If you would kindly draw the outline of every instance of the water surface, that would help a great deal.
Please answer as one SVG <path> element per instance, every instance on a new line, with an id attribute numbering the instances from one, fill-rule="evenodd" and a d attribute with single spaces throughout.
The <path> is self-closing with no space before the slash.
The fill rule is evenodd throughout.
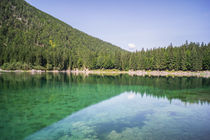
<path id="1" fill-rule="evenodd" d="M 58 139 L 62 140 L 67 139 L 105 139 L 109 140 L 116 139 L 141 139 L 161 140 L 168 139 L 196 139 L 206 140 L 210 138 L 210 104 L 210 79 L 204 78 L 182 77 L 184 78 L 174 77 L 132 77 L 127 75 L 111 76 L 98 76 L 94 75 L 90 76 L 78 75 L 79 76 L 64 74 L 52 74 L 52 73 L 32 75 L 28 73 L 4 73 L 0 75 L 0 113 L 1 117 L 0 124 L 0 131 L 1 139 L 16 139 L 39 140 L 44 139 L 48 140 Z"/>

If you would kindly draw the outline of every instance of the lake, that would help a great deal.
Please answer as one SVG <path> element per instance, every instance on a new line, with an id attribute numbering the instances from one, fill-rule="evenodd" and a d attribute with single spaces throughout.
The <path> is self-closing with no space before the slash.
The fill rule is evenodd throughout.
<path id="1" fill-rule="evenodd" d="M 210 78 L 182 77 L 160 77 L 119 75 L 115 76 L 83 75 L 73 75 L 65 73 L 43 73 L 39 74 L 21 73 L 0 73 L 0 140 L 7 140 L 77 140 L 157 140 L 210 140 Z"/>

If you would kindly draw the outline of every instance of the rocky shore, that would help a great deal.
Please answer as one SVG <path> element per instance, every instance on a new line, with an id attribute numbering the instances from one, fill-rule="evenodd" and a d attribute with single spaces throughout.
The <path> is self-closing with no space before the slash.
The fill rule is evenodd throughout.
<path id="1" fill-rule="evenodd" d="M 181 77 L 184 76 L 190 77 L 188 76 L 200 77 L 204 77 L 209 78 L 210 76 L 210 71 L 198 71 L 194 72 L 190 71 L 129 71 L 128 74 L 133 75 L 142 76 L 146 75 L 157 76 L 177 76 Z"/>
<path id="2" fill-rule="evenodd" d="M 189 77 L 191 76 L 196 77 L 203 77 L 210 78 L 210 71 L 194 71 L 196 72 L 190 71 L 151 71 L 139 70 L 135 71 L 131 70 L 127 71 L 111 70 L 74 70 L 72 71 L 71 72 L 71 73 L 78 74 L 82 73 L 87 75 L 90 74 L 98 74 L 109 75 L 124 74 L 128 74 L 132 76 L 134 75 L 139 76 L 147 76 L 145 75 L 152 76 L 173 76 L 184 77 L 182 76 Z"/>
<path id="3" fill-rule="evenodd" d="M 136 75 L 137 76 L 147 76 L 145 75 L 152 76 L 173 76 L 184 77 L 182 76 L 189 77 L 191 76 L 196 77 L 203 77 L 210 78 L 210 71 L 175 71 L 151 71 L 139 70 L 135 71 L 131 70 L 127 71 L 112 70 L 87 70 L 89 69 L 79 70 L 77 69 L 73 70 L 69 71 L 71 70 L 60 71 L 56 70 L 47 71 L 41 70 L 33 70 L 35 69 L 29 70 L 4 70 L 0 69 L 0 73 L 3 72 L 28 72 L 33 74 L 38 73 L 50 72 L 55 73 L 62 72 L 66 73 L 79 74 L 83 74 L 87 75 L 91 74 L 106 75 L 113 75 L 124 74 L 128 74 L 132 76 Z"/>

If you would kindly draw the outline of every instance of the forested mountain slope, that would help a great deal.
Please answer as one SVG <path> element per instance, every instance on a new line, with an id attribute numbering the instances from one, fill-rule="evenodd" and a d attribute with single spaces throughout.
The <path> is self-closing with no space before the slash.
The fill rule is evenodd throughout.
<path id="1" fill-rule="evenodd" d="M 179 47 L 170 46 L 163 48 L 158 48 L 147 50 L 142 49 L 141 51 L 135 52 L 129 52 L 111 44 L 88 35 L 41 11 L 33 7 L 23 0 L 0 0 L 0 67 L 4 69 L 33 69 L 54 70 L 52 69 L 60 70 L 73 69 L 77 68 L 82 69 L 86 68 L 91 69 L 112 69 L 127 70 L 131 69 L 136 70 L 189 70 L 195 71 L 202 70 L 210 70 L 210 44 L 187 42 Z"/>
<path id="2" fill-rule="evenodd" d="M 33 7 L 26 2 L 22 0 L 0 0 L 0 5 L 0 65 L 7 63 L 13 64 L 18 66 L 17 61 L 20 65 L 24 64 L 25 67 L 30 67 L 36 66 L 35 68 L 47 67 L 49 69 L 56 68 L 54 69 L 82 68 L 80 67 L 95 68 L 100 68 L 102 67 L 113 68 L 114 62 L 109 62 L 109 64 L 105 64 L 104 65 L 105 61 L 111 61 L 110 59 L 114 60 L 115 55 L 125 51 L 109 43 L 105 42 L 101 40 L 88 35 L 43 12 Z"/>

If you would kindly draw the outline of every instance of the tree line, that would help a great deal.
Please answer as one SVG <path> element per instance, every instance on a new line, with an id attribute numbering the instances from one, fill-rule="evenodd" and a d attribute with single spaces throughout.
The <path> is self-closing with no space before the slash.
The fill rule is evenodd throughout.
<path id="1" fill-rule="evenodd" d="M 2 49 L 1 47 L 1 52 L 0 63 L 2 68 L 5 69 L 15 70 L 16 69 L 23 69 L 27 70 L 30 69 L 53 70 L 82 69 L 105 69 L 134 70 L 174 70 L 191 71 L 210 70 L 210 44 L 206 45 L 205 44 L 191 43 L 187 43 L 183 45 L 178 47 L 169 46 L 164 48 L 157 48 L 149 50 L 144 50 L 133 52 L 118 51 L 103 53 L 104 52 L 94 53 L 83 49 L 76 51 L 67 48 L 63 48 L 41 47 L 35 47 L 17 48 L 9 47 Z"/>

